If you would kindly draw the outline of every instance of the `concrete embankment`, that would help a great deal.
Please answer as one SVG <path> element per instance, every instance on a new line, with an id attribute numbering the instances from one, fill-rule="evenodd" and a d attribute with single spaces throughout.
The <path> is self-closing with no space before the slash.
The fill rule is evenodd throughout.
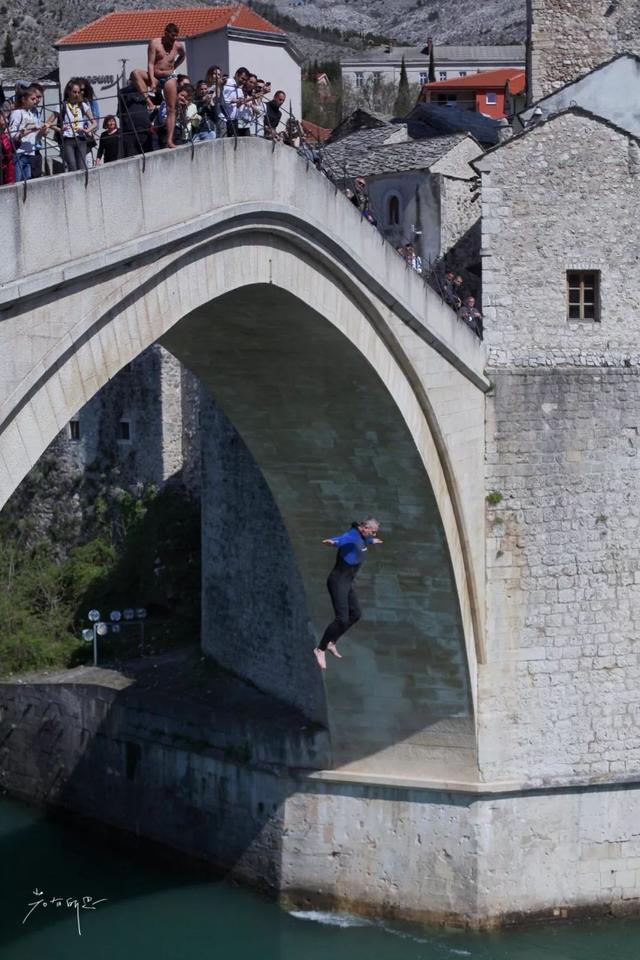
<path id="1" fill-rule="evenodd" d="M 10 680 L 0 684 L 0 785 L 12 795 L 89 817 L 209 863 L 239 880 L 271 891 L 286 906 L 346 910 L 412 920 L 484 926 L 534 916 L 570 917 L 582 912 L 634 911 L 638 901 L 629 895 L 636 853 L 632 834 L 640 806 L 638 785 L 525 789 L 494 784 L 370 781 L 347 771 L 330 771 L 330 751 L 326 731 L 272 698 L 201 661 L 198 650 L 145 661 L 142 668 L 113 670 L 86 667 Z"/>

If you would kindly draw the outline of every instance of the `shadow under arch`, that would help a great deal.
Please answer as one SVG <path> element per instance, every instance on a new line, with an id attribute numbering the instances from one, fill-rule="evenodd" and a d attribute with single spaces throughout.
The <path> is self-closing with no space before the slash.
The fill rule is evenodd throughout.
<path id="1" fill-rule="evenodd" d="M 113 375 L 151 343 L 161 340 L 186 317 L 223 295 L 240 303 L 248 288 L 255 293 L 278 288 L 301 304 L 313 303 L 326 324 L 334 326 L 350 349 L 375 368 L 394 403 L 395 416 L 412 437 L 414 453 L 421 463 L 421 483 L 430 486 L 436 502 L 453 571 L 471 682 L 465 688 L 475 695 L 476 647 L 480 653 L 479 604 L 473 576 L 473 562 L 466 538 L 459 499 L 444 441 L 428 412 L 424 368 L 441 380 L 455 373 L 458 390 L 479 387 L 454 368 L 438 350 L 420 373 L 415 365 L 417 350 L 429 351 L 431 342 L 407 331 L 400 306 L 383 302 L 326 249 L 320 247 L 302 233 L 274 226 L 243 226 L 222 237 L 199 236 L 191 249 L 166 250 L 157 261 L 146 255 L 130 261 L 124 273 L 107 274 L 98 300 L 76 321 L 49 356 L 43 358 L 5 406 L 2 453 L 12 461 L 7 489 L 24 475 L 67 419 Z M 407 742 L 406 749 L 380 761 L 382 772 L 433 776 L 430 766 L 432 739 Z M 438 733 L 438 749 L 451 758 L 449 747 L 460 746 L 459 725 Z M 357 752 L 383 754 L 379 743 L 363 743 Z M 465 726 L 464 749 L 468 755 L 472 735 Z M 335 753 L 346 764 L 353 753 L 350 746 L 344 754 Z M 395 731 L 396 742 L 407 730 L 400 725 Z M 469 717 L 469 709 L 449 715 Z"/>
<path id="2" fill-rule="evenodd" d="M 472 701 L 458 593 L 440 511 L 419 450 L 393 396 L 363 352 L 324 316 L 280 286 L 265 284 L 238 288 L 188 313 L 159 341 L 197 375 L 241 435 L 268 484 L 288 532 L 304 587 L 294 604 L 297 622 L 310 621 L 313 628 L 290 638 L 292 658 L 306 658 L 313 670 L 311 632 L 316 638 L 332 615 L 324 580 L 335 558 L 319 541 L 342 531 L 354 517 L 372 512 L 382 520 L 385 545 L 373 552 L 357 583 L 366 616 L 343 640 L 344 660 L 331 662 L 324 678 L 334 766 L 365 774 L 411 777 L 470 775 L 475 759 Z M 263 630 L 278 630 L 279 600 L 273 587 L 272 566 L 276 560 L 267 550 L 258 557 L 246 544 L 251 535 L 251 497 L 237 500 L 235 512 L 222 527 L 215 519 L 223 486 L 233 481 L 224 471 L 225 451 L 218 442 L 220 432 L 205 428 L 205 458 L 219 463 L 214 484 L 203 489 L 204 522 L 203 645 L 217 659 L 261 686 L 287 700 L 266 644 L 255 643 Z"/>

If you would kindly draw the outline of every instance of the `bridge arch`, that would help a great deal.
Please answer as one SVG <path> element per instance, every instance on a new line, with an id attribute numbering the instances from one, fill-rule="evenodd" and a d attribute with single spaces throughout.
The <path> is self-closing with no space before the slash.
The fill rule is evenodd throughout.
<path id="1" fill-rule="evenodd" d="M 440 420 L 431 401 L 429 385 L 452 376 L 447 344 L 432 333 L 418 335 L 401 298 L 389 294 L 364 259 L 351 256 L 339 236 L 323 235 L 295 209 L 245 209 L 247 205 L 193 231 L 146 248 L 114 265 L 100 264 L 64 281 L 57 295 L 44 285 L 29 300 L 15 303 L 6 316 L 11 323 L 28 322 L 33 331 L 52 323 L 52 317 L 75 303 L 75 318 L 5 398 L 1 408 L 2 489 L 5 500 L 68 419 L 110 378 L 149 345 L 160 340 L 213 389 L 247 441 L 270 484 L 300 557 L 307 555 L 295 533 L 295 513 L 290 504 L 266 441 L 261 441 L 255 393 L 233 389 L 239 367 L 228 361 L 232 354 L 244 364 L 252 350 L 255 373 L 267 327 L 282 351 L 298 344 L 291 357 L 304 357 L 305 336 L 319 336 L 326 354 L 358 365 L 358 379 L 365 378 L 373 408 L 383 412 L 389 439 L 404 450 L 399 462 L 387 464 L 391 479 L 386 485 L 402 498 L 402 478 L 393 471 L 403 464 L 414 500 L 404 514 L 432 516 L 430 529 L 442 531 L 442 565 L 450 564 L 450 580 L 458 609 L 460 642 L 467 659 L 455 679 L 458 686 L 468 669 L 470 680 L 452 713 L 475 692 L 475 663 L 481 648 L 479 597 L 446 420 Z M 362 728 L 359 743 L 337 735 L 336 763 L 354 764 L 378 749 L 386 772 L 422 768 L 425 742 L 422 712 L 420 721 L 397 717 L 376 742 Z M 377 676 L 374 694 L 391 690 L 413 710 L 429 695 L 420 666 L 427 648 L 414 645 L 414 673 L 403 660 L 404 675 L 365 670 L 365 679 Z M 337 733 L 354 719 L 346 708 L 350 698 L 362 698 L 364 687 L 329 678 L 327 685 L 330 718 Z M 324 534 L 334 529 L 346 506 L 345 495 L 319 498 L 318 529 Z M 476 398 L 481 407 L 480 377 L 456 367 L 451 387 Z M 399 553 L 396 575 L 419 584 L 422 570 L 413 568 L 415 557 Z M 320 568 L 305 560 L 301 564 L 312 597 L 323 591 Z M 390 274 L 399 277 L 399 294 L 418 280 L 392 259 Z M 271 312 L 261 330 L 257 304 Z M 366 245 L 381 243 L 366 224 Z M 375 718 L 373 701 L 364 714 L 366 727 Z M 361 669 L 369 654 L 364 641 L 359 653 Z M 406 747 L 388 758 L 400 738 Z M 288 343 L 284 315 L 293 326 Z M 314 374 L 319 384 L 323 365 L 316 365 Z M 453 635 L 457 629 L 451 615 L 448 628 Z M 399 645 L 389 644 L 391 656 L 398 653 Z M 323 575 L 330 560 L 322 555 Z M 239 323 L 247 339 L 238 339 Z"/>

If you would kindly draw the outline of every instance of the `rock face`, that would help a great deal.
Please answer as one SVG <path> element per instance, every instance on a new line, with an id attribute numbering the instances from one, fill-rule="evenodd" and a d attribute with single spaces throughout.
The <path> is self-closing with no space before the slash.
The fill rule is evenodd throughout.
<path id="1" fill-rule="evenodd" d="M 521 42 L 525 34 L 525 0 L 491 0 L 480 6 L 473 0 L 419 0 L 419 11 L 414 0 L 392 0 L 388 4 L 377 0 L 362 0 L 357 5 L 346 4 L 340 0 L 327 0 L 320 4 L 305 2 L 294 5 L 286 0 L 257 4 L 262 14 L 277 20 L 279 13 L 300 22 L 300 31 L 292 28 L 288 19 L 282 24 L 306 59 L 339 57 L 354 52 L 358 39 L 352 36 L 348 44 L 340 44 L 335 37 L 326 34 L 326 27 L 385 36 L 407 43 L 420 43 L 432 34 L 441 43 L 502 43 Z M 27 71 L 55 68 L 58 57 L 51 44 L 67 33 L 113 10 L 113 4 L 107 0 L 93 0 L 80 7 L 71 0 L 54 3 L 50 0 L 5 0 L 1 5 L 0 50 L 7 35 L 11 38 L 18 66 Z M 144 0 L 121 0 L 118 10 L 149 8 L 150 4 Z M 188 0 L 181 4 L 173 0 L 159 0 L 154 7 L 193 6 Z"/>
<path id="2" fill-rule="evenodd" d="M 108 520 L 112 508 L 123 495 L 141 496 L 145 490 L 160 490 L 167 481 L 179 482 L 194 501 L 199 499 L 200 471 L 199 384 L 180 362 L 160 346 L 154 345 L 125 367 L 79 411 L 53 441 L 6 505 L 6 511 L 19 525 L 25 547 L 45 538 L 62 557 L 71 546 L 93 535 L 100 522 L 100 510 Z"/>
<path id="3" fill-rule="evenodd" d="M 529 102 L 534 102 L 589 71 L 619 53 L 626 52 L 640 53 L 640 6 L 636 0 L 528 0 L 528 29 L 529 37 L 528 64 Z"/>

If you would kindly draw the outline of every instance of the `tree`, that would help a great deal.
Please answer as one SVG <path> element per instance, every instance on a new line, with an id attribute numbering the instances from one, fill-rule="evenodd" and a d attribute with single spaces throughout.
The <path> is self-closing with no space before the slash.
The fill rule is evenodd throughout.
<path id="1" fill-rule="evenodd" d="M 2 55 L 1 66 L 9 68 L 17 66 L 10 36 L 7 33 Z"/>
<path id="2" fill-rule="evenodd" d="M 412 106 L 411 97 L 404 57 L 403 55 L 401 62 L 401 66 L 399 83 L 397 96 L 394 105 L 394 114 L 399 117 L 404 117 L 410 110 Z"/>
<path id="3" fill-rule="evenodd" d="M 432 40 L 429 45 L 429 55 L 428 78 L 429 83 L 435 82 L 436 78 L 435 69 L 434 48 Z"/>

